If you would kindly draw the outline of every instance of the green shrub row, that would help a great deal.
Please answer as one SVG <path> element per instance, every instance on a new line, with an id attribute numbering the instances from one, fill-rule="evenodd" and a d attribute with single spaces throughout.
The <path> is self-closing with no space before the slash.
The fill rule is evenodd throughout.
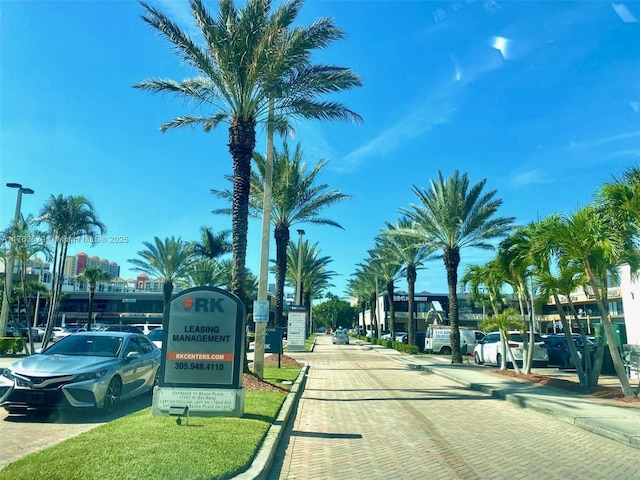
<path id="1" fill-rule="evenodd" d="M 418 346 L 405 344 L 404 343 L 390 340 L 384 340 L 376 338 L 371 338 L 361 335 L 352 335 L 360 340 L 368 342 L 373 344 L 380 345 L 386 348 L 394 349 L 400 352 L 411 354 L 418 354 L 419 350 Z"/>
<path id="2" fill-rule="evenodd" d="M 0 337 L 0 355 L 13 354 L 17 354 L 22 352 L 24 347 L 22 338 L 18 337 Z"/>

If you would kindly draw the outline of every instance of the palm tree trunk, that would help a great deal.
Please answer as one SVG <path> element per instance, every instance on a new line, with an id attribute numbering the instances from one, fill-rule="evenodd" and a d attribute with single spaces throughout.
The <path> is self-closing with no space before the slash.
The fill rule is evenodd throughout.
<path id="1" fill-rule="evenodd" d="M 394 284 L 393 280 L 386 283 L 387 295 L 389 303 L 389 314 L 390 318 L 389 325 L 390 337 L 393 342 L 395 339 L 395 311 L 393 303 L 394 289 Z"/>
<path id="2" fill-rule="evenodd" d="M 255 133 L 255 118 L 246 120 L 234 118 L 229 128 L 229 142 L 228 147 L 233 159 L 233 190 L 232 213 L 232 250 L 233 254 L 232 275 L 232 292 L 247 306 L 248 299 L 246 293 L 246 260 L 250 182 L 251 161 L 256 142 Z"/>
<path id="3" fill-rule="evenodd" d="M 460 342 L 459 319 L 458 309 L 457 288 L 458 278 L 457 271 L 460 260 L 459 249 L 451 248 L 444 251 L 444 261 L 447 274 L 447 279 L 449 294 L 449 311 L 451 339 L 451 363 L 462 363 L 462 356 L 460 350 Z"/>
<path id="4" fill-rule="evenodd" d="M 91 331 L 92 321 L 92 309 L 95 292 L 96 286 L 95 282 L 90 282 L 89 287 L 89 295 L 88 310 L 87 327 L 87 331 Z"/>
<path id="5" fill-rule="evenodd" d="M 274 229 L 274 235 L 276 246 L 276 290 L 275 313 L 275 322 L 276 326 L 284 326 L 283 310 L 284 306 L 284 288 L 286 277 L 287 255 L 287 247 L 289 243 L 290 236 L 288 228 L 281 224 L 277 224 Z"/>
<path id="6" fill-rule="evenodd" d="M 415 267 L 411 266 L 407 266 L 407 273 L 406 273 L 408 289 L 408 319 L 407 323 L 408 345 L 413 345 L 415 341 L 415 328 L 414 321 L 415 323 L 413 307 L 415 294 L 415 290 L 416 272 Z"/>
<path id="7" fill-rule="evenodd" d="M 589 282 L 593 290 L 597 305 L 601 312 L 601 322 L 612 360 L 624 397 L 629 399 L 636 396 L 630 385 L 629 379 L 623 364 L 620 352 L 614 337 L 607 306 L 604 301 L 606 297 L 606 291 L 607 285 L 606 280 L 602 282 L 602 290 L 603 294 L 598 290 L 593 273 L 589 265 L 586 263 L 585 268 Z"/>

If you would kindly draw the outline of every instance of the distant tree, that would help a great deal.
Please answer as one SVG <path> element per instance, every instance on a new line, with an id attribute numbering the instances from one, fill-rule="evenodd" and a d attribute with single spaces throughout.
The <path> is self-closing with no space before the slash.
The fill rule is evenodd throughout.
<path id="1" fill-rule="evenodd" d="M 222 230 L 216 234 L 210 227 L 201 227 L 201 240 L 198 242 L 193 242 L 193 254 L 197 257 L 208 259 L 216 259 L 232 251 L 232 246 L 228 239 L 231 232 L 228 230 Z"/>
<path id="2" fill-rule="evenodd" d="M 96 286 L 97 282 L 103 282 L 111 279 L 111 275 L 98 265 L 91 265 L 84 270 L 79 276 L 79 279 L 88 283 L 89 291 L 87 327 L 88 332 L 91 330 L 92 322 L 93 304 Z"/>
<path id="3" fill-rule="evenodd" d="M 313 307 L 313 311 L 312 315 L 316 325 L 318 324 L 335 329 L 339 326 L 345 328 L 349 328 L 357 326 L 358 309 L 350 305 L 349 302 L 336 298 L 334 298 L 323 302 Z"/>
<path id="4" fill-rule="evenodd" d="M 61 194 L 57 196 L 51 195 L 48 201 L 40 212 L 39 218 L 35 220 L 37 224 L 45 224 L 47 228 L 48 239 L 53 239 L 54 243 L 52 278 L 52 290 L 47 317 L 46 331 L 43 346 L 46 347 L 49 340 L 52 336 L 52 331 L 60 304 L 62 287 L 64 276 L 64 264 L 67 255 L 69 243 L 74 242 L 79 238 L 84 237 L 91 244 L 97 236 L 106 233 L 106 226 L 101 222 L 91 201 L 83 196 L 65 196 Z"/>
<path id="5" fill-rule="evenodd" d="M 407 282 L 408 292 L 407 331 L 409 344 L 413 345 L 415 341 L 414 334 L 416 328 L 414 311 L 415 285 L 417 278 L 417 271 L 424 268 L 423 262 L 432 258 L 434 251 L 429 248 L 422 245 L 420 241 L 411 235 L 401 234 L 411 229 L 411 222 L 406 218 L 402 218 L 394 225 L 386 221 L 386 230 L 383 230 L 382 235 L 387 237 L 389 242 L 389 247 L 395 251 L 395 254 L 403 266 L 403 271 Z"/>
<path id="6" fill-rule="evenodd" d="M 133 266 L 132 270 L 144 273 L 153 278 L 163 282 L 163 323 L 166 329 L 168 318 L 168 308 L 176 282 L 187 282 L 188 276 L 192 273 L 195 261 L 192 245 L 178 238 L 172 237 L 162 240 L 156 236 L 153 242 L 142 242 L 146 249 L 136 252 L 140 258 L 128 259 Z"/>
<path id="7" fill-rule="evenodd" d="M 303 152 L 299 143 L 294 152 L 290 152 L 288 144 L 284 142 L 281 151 L 275 152 L 273 164 L 273 175 L 271 217 L 274 228 L 274 237 L 276 245 L 276 278 L 275 321 L 276 325 L 283 325 L 282 315 L 284 300 L 284 289 L 287 266 L 287 249 L 290 239 L 290 229 L 297 224 L 307 223 L 319 225 L 327 225 L 343 229 L 336 221 L 321 215 L 324 210 L 351 197 L 335 189 L 329 189 L 328 185 L 317 182 L 329 162 L 321 160 L 310 169 L 303 159 Z M 266 172 L 266 158 L 254 152 L 254 159 L 258 172 L 252 172 L 251 185 L 251 195 L 256 209 L 262 213 Z"/>
<path id="8" fill-rule="evenodd" d="M 389 238 L 383 235 L 376 236 L 376 246 L 368 251 L 370 256 L 368 259 L 369 265 L 375 274 L 384 284 L 389 304 L 389 330 L 392 338 L 395 338 L 395 311 L 393 303 L 393 299 L 395 292 L 395 283 L 400 277 L 403 264 L 394 246 Z"/>

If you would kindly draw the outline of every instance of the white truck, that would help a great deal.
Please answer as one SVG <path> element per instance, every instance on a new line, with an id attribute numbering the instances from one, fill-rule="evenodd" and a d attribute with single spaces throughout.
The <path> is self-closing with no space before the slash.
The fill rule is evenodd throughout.
<path id="1" fill-rule="evenodd" d="M 425 352 L 430 353 L 439 353 L 448 355 L 452 352 L 450 338 L 451 333 L 450 326 L 442 325 L 431 325 L 427 327 L 425 339 Z M 472 355 L 475 347 L 484 336 L 483 332 L 469 328 L 459 327 L 460 335 L 460 346 L 463 354 Z"/>

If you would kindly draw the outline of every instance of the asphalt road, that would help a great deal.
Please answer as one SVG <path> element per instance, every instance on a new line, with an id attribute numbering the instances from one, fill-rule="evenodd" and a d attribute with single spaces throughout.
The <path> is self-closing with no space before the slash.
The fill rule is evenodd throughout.
<path id="1" fill-rule="evenodd" d="M 289 354 L 310 364 L 308 379 L 292 423 L 276 455 L 269 479 L 424 479 L 428 478 L 447 479 L 640 479 L 640 471 L 637 450 L 528 409 L 467 389 L 445 378 L 410 368 L 394 360 L 392 350 L 375 351 L 354 345 L 332 345 L 329 337 L 319 336 L 315 352 Z"/>

